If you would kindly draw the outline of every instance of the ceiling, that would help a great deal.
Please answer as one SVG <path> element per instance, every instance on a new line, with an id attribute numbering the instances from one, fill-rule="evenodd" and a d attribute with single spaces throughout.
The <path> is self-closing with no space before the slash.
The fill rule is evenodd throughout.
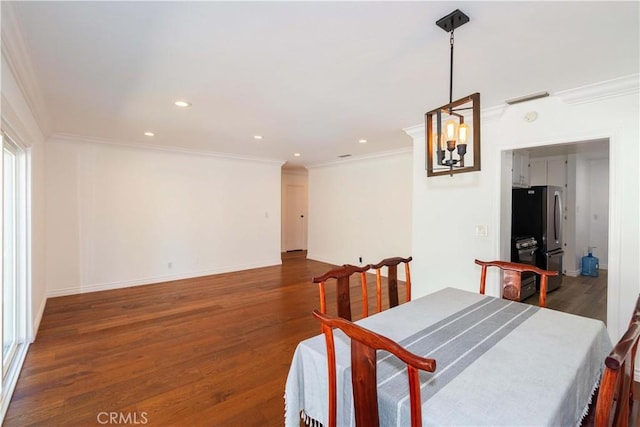
<path id="1" fill-rule="evenodd" d="M 425 112 L 448 102 L 449 35 L 434 23 L 458 7 L 470 17 L 470 22 L 455 31 L 454 99 L 480 91 L 483 109 L 504 104 L 504 100 L 540 91 L 556 92 L 639 72 L 639 2 L 165 2 L 2 2 L 2 17 L 9 7 L 18 24 L 42 102 L 47 135 L 67 135 L 146 146 L 160 146 L 286 161 L 287 168 L 333 161 L 346 154 L 357 156 L 409 148 L 412 140 L 401 129 L 422 123 Z M 189 109 L 179 109 L 172 103 L 180 98 L 193 103 Z M 144 131 L 154 131 L 154 137 L 143 136 Z"/>

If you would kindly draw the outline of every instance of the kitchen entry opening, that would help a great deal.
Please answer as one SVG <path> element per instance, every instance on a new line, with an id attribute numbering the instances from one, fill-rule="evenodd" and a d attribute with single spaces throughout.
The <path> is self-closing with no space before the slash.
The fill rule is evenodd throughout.
<path id="1" fill-rule="evenodd" d="M 528 251 L 534 254 L 526 259 L 542 268 L 560 271 L 563 275 L 560 284 L 548 293 L 547 307 L 601 320 L 606 323 L 607 318 L 609 215 L 609 138 L 586 141 L 548 146 L 530 147 L 503 152 L 502 157 L 503 170 L 501 216 L 501 257 L 518 262 L 526 262 L 515 258 Z M 595 274 L 586 274 L 582 270 L 582 258 L 588 256 L 590 249 L 599 262 L 599 271 Z M 522 299 L 526 303 L 537 304 L 537 295 Z M 528 230 L 522 228 L 523 223 L 539 225 Z M 539 193 L 537 203 L 527 203 Z M 561 206 L 558 214 L 552 207 L 556 205 Z M 546 197 L 555 193 L 559 197 Z"/>

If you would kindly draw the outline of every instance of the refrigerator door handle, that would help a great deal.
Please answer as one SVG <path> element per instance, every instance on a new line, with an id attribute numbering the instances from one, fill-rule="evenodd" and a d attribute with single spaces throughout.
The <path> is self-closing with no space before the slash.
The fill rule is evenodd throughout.
<path id="1" fill-rule="evenodd" d="M 562 229 L 562 202 L 560 192 L 556 190 L 554 193 L 554 239 L 557 244 L 559 244 L 561 239 Z"/>

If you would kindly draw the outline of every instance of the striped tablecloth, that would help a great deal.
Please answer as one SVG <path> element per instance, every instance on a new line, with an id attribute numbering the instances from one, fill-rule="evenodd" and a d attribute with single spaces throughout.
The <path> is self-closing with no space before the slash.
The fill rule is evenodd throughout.
<path id="1" fill-rule="evenodd" d="M 604 324 L 599 321 L 459 290 L 448 288 L 359 321 L 361 325 L 396 340 L 416 354 L 436 359 L 438 369 L 433 373 L 422 372 L 423 425 L 492 426 L 571 426 L 579 424 L 600 377 L 602 363 L 612 346 Z M 286 426 L 299 426 L 299 414 L 326 425 L 328 420 L 326 348 L 323 334 L 299 343 L 294 355 L 285 390 Z M 409 424 L 409 406 L 406 370 L 401 362 L 383 351 L 378 353 L 378 373 L 380 420 L 382 426 L 405 426 Z M 351 384 L 349 339 L 340 331 L 335 331 L 336 346 L 338 397 L 338 425 L 344 426 L 354 425 L 354 419 Z"/>

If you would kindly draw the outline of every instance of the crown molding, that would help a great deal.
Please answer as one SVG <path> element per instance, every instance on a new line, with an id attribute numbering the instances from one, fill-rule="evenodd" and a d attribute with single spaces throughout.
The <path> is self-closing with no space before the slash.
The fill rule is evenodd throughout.
<path id="1" fill-rule="evenodd" d="M 56 133 L 47 140 L 47 143 L 61 143 L 68 142 L 80 144 L 87 144 L 87 143 L 134 149 L 140 150 L 159 151 L 177 154 L 183 154 L 197 156 L 212 157 L 221 159 L 242 161 L 276 165 L 280 166 L 284 165 L 285 161 L 280 159 L 274 159 L 210 151 L 190 149 L 172 146 L 148 145 L 150 144 L 141 145 L 137 143 L 120 141 L 106 138 L 90 137 L 61 133 Z"/>
<path id="2" fill-rule="evenodd" d="M 505 105 L 499 105 L 481 110 L 481 122 L 486 122 L 496 120 L 500 118 L 509 107 L 506 103 Z"/>
<path id="3" fill-rule="evenodd" d="M 413 147 L 408 147 L 400 149 L 378 152 L 364 155 L 352 156 L 348 158 L 338 160 L 334 160 L 326 162 L 313 163 L 305 166 L 308 169 L 318 168 L 322 167 L 338 165 L 369 160 L 388 157 L 396 156 L 414 152 L 413 151 Z"/>
<path id="4" fill-rule="evenodd" d="M 402 130 L 413 139 L 420 138 L 418 137 L 424 138 L 425 134 L 425 124 L 423 123 L 421 124 L 420 124 L 404 128 Z"/>
<path id="5" fill-rule="evenodd" d="M 550 95 L 568 104 L 580 104 L 593 102 L 616 97 L 640 93 L 640 74 L 634 74 L 579 87 L 554 93 Z M 481 110 L 481 121 L 484 122 L 494 120 L 500 118 L 509 107 L 507 104 L 492 107 Z M 403 129 L 409 136 L 415 139 L 424 137 L 424 124 L 414 125 Z"/>
<path id="6" fill-rule="evenodd" d="M 613 79 L 555 93 L 554 95 L 562 101 L 568 104 L 580 104 L 593 102 L 615 97 L 638 93 L 640 90 L 640 74 L 634 74 Z"/>
<path id="7" fill-rule="evenodd" d="M 0 31 L 1 45 L 1 51 L 10 69 L 41 132 L 45 137 L 51 134 L 52 128 L 51 123 L 51 119 L 47 111 L 40 87 L 34 72 L 26 44 L 22 35 L 19 24 L 14 11 L 11 2 L 3 2 L 2 7 L 2 23 Z"/>

